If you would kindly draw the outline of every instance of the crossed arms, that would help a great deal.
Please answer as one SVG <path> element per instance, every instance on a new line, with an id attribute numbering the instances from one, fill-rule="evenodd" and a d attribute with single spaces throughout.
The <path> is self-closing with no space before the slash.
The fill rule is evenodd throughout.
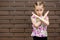
<path id="1" fill-rule="evenodd" d="M 31 16 L 31 20 L 33 24 L 36 28 L 40 26 L 38 25 L 41 25 L 42 21 L 47 27 L 49 24 L 49 19 L 46 20 L 45 18 L 46 18 L 48 13 L 50 12 L 48 10 L 42 18 L 38 16 L 32 12 L 32 13 L 35 17 L 39 18 L 40 21 L 36 23 L 36 19 L 35 21 Z"/>

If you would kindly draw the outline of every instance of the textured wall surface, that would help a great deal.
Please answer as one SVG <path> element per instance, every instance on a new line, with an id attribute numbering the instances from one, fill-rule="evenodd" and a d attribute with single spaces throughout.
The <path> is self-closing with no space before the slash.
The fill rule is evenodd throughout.
<path id="1" fill-rule="evenodd" d="M 33 12 L 33 6 L 34 2 L 39 1 L 37 0 L 0 0 L 0 40 L 32 40 L 32 39 L 31 35 L 30 37 L 32 29 L 31 24 L 30 16 L 32 15 L 31 12 L 32 10 Z M 48 27 L 48 40 L 60 40 L 60 0 L 42 0 L 46 2 L 45 3 L 47 8 L 46 9 L 50 10 L 49 16 L 48 14 L 50 20 L 48 21 L 50 21 L 50 25 Z"/>

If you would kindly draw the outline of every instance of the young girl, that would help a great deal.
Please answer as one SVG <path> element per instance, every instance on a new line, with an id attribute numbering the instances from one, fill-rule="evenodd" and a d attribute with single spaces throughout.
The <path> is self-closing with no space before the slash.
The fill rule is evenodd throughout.
<path id="1" fill-rule="evenodd" d="M 47 40 L 47 27 L 49 24 L 49 19 L 47 15 L 49 12 L 49 11 L 46 12 L 44 16 L 43 15 L 43 14 L 45 7 L 44 3 L 41 1 L 40 2 L 36 2 L 34 5 L 34 12 L 32 12 L 33 16 L 32 14 L 31 18 L 33 30 L 31 35 L 33 38 L 33 40 Z"/>

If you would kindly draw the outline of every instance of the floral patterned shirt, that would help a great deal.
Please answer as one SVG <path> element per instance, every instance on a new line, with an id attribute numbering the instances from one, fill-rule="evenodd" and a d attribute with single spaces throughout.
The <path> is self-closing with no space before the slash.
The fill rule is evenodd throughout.
<path id="1" fill-rule="evenodd" d="M 47 37 L 48 33 L 47 35 L 47 26 L 46 26 L 43 24 L 41 24 L 38 28 L 38 29 L 35 28 L 33 24 L 32 23 L 32 28 L 33 28 L 31 36 L 43 37 Z M 35 20 L 36 20 L 36 18 L 33 14 L 31 17 L 32 18 Z M 45 19 L 47 20 L 48 19 L 48 15 Z M 41 18 L 43 17 L 42 15 Z"/>

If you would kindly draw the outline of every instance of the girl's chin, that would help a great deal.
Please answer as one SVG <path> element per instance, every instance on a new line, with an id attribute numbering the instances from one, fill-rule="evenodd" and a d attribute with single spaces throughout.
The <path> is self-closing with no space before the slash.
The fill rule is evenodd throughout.
<path id="1" fill-rule="evenodd" d="M 39 15 L 37 16 L 41 16 L 43 15 Z"/>
<path id="2" fill-rule="evenodd" d="M 42 16 L 42 14 L 37 14 L 38 16 Z"/>

